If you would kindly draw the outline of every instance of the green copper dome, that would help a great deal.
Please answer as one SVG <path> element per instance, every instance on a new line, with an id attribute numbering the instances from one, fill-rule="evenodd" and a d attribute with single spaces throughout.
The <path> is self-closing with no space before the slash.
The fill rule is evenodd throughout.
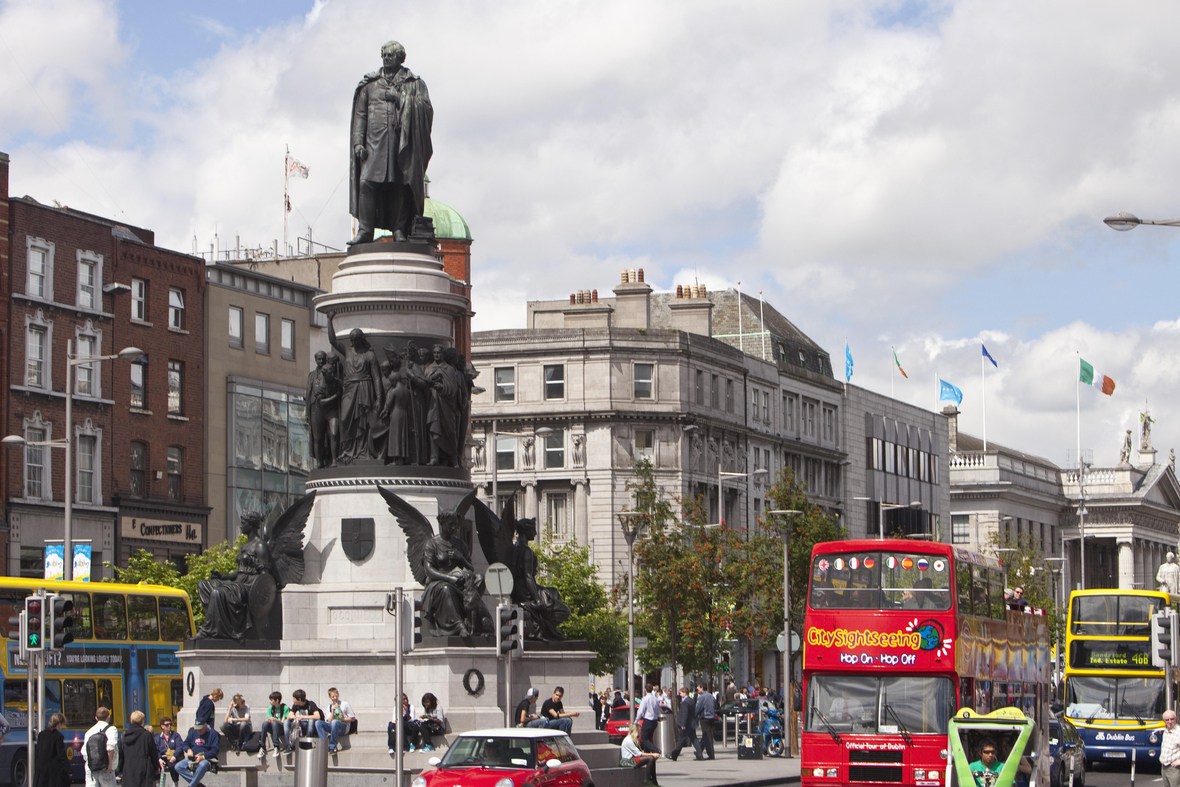
<path id="1" fill-rule="evenodd" d="M 459 213 L 449 206 L 443 203 L 426 197 L 424 207 L 424 215 L 432 218 L 436 239 L 472 240 L 470 230 L 466 222 Z"/>

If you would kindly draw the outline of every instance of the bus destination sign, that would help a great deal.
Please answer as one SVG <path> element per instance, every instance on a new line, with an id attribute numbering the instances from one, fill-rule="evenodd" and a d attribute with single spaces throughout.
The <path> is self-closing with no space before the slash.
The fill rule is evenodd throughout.
<path id="1" fill-rule="evenodd" d="M 1154 666 L 1150 657 L 1150 640 L 1107 640 L 1087 639 L 1073 641 L 1070 654 L 1070 667 L 1074 669 L 1110 669 L 1159 671 L 1158 667 Z"/>

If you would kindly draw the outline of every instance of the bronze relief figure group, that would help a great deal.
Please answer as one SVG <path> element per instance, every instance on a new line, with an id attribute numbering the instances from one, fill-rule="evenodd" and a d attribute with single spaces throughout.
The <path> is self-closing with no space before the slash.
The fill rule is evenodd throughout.
<path id="1" fill-rule="evenodd" d="M 381 359 L 361 328 L 351 329 L 345 342 L 336 335 L 331 318 L 328 327 L 329 341 L 337 354 L 316 353 L 316 367 L 308 376 L 306 399 L 313 458 L 317 468 L 349 465 L 360 460 L 400 465 L 460 467 L 477 372 L 453 347 L 418 347 L 412 339 L 399 351 L 387 346 Z"/>

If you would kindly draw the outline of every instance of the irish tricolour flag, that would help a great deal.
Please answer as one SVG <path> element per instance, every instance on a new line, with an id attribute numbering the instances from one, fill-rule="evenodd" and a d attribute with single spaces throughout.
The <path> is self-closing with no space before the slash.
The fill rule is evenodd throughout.
<path id="1" fill-rule="evenodd" d="M 1113 394 L 1115 387 L 1114 379 L 1095 371 L 1094 367 L 1083 359 L 1080 359 L 1080 383 L 1091 385 L 1107 395 Z"/>

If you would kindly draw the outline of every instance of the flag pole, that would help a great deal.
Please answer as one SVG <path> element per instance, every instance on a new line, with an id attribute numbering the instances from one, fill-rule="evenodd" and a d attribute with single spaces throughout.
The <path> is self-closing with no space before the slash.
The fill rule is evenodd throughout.
<path id="1" fill-rule="evenodd" d="M 981 408 L 983 424 L 983 449 L 986 454 L 987 448 L 986 415 L 986 379 L 985 360 L 981 351 L 980 361 L 981 359 Z"/>
<path id="2" fill-rule="evenodd" d="M 744 354 L 744 342 L 742 320 L 743 305 L 741 295 L 741 283 L 739 279 L 737 282 L 737 307 L 739 326 L 739 351 Z"/>
<path id="3" fill-rule="evenodd" d="M 1080 589 L 1085 590 L 1085 556 L 1084 541 L 1085 491 L 1084 484 L 1085 464 L 1081 452 L 1080 425 L 1080 351 L 1077 352 L 1078 360 L 1076 388 L 1077 394 L 1077 449 L 1079 493 L 1079 565 Z"/>
<path id="4" fill-rule="evenodd" d="M 286 254 L 288 238 L 289 175 L 289 145 L 286 145 L 284 165 L 284 188 L 283 221 L 284 226 L 283 235 L 283 241 L 282 254 Z"/>
<path id="5" fill-rule="evenodd" d="M 894 390 L 894 366 L 896 365 L 895 358 L 895 349 L 891 345 L 891 357 L 889 362 L 891 371 L 891 399 L 895 399 Z"/>

